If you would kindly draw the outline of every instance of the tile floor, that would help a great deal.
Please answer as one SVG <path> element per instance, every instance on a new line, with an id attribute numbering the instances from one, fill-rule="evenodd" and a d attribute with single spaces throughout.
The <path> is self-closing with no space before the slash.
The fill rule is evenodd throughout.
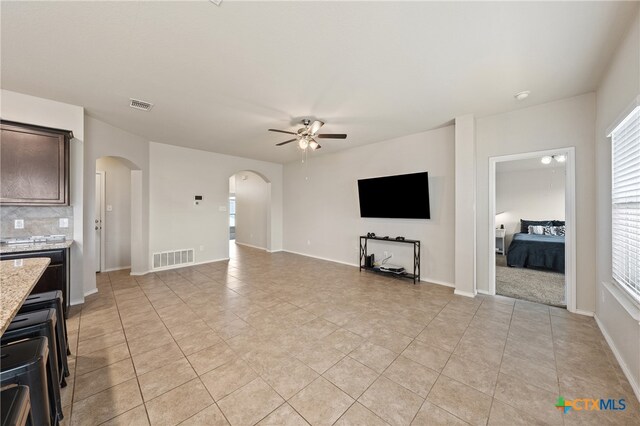
<path id="1" fill-rule="evenodd" d="M 67 324 L 73 353 L 69 385 L 63 392 L 66 425 L 227 425 L 387 425 L 446 425 L 640 424 L 639 405 L 593 319 L 546 306 L 499 297 L 480 296 L 474 299 L 454 296 L 450 288 L 426 284 L 420 285 L 359 271 L 354 268 L 285 253 L 270 254 L 240 246 L 232 260 L 136 277 L 120 272 L 98 275 L 99 294 L 90 296 L 82 307 L 75 309 Z M 554 406 L 559 394 L 567 398 L 626 398 L 628 409 L 623 412 L 571 412 L 563 416 Z"/>

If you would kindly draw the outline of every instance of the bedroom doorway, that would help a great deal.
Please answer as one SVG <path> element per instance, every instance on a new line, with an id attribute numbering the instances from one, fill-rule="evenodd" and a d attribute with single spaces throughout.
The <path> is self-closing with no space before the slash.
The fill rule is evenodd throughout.
<path id="1" fill-rule="evenodd" d="M 575 310 L 575 202 L 574 151 L 572 147 L 550 151 L 543 151 L 490 158 L 490 210 L 489 215 L 491 222 L 489 281 L 491 293 L 528 301 Z"/>

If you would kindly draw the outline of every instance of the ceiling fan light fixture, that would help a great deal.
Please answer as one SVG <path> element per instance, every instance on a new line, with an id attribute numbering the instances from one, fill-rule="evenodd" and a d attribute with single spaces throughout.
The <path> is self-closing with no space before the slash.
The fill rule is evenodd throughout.
<path id="1" fill-rule="evenodd" d="M 550 156 L 545 156 L 541 158 L 541 163 L 546 165 L 551 163 L 552 159 L 552 157 Z"/>
<path id="2" fill-rule="evenodd" d="M 282 133 L 295 136 L 293 138 L 276 144 L 276 146 L 282 146 L 290 143 L 297 142 L 299 149 L 306 152 L 307 149 L 316 150 L 322 147 L 315 139 L 346 139 L 348 134 L 317 133 L 325 123 L 318 120 L 311 122 L 310 118 L 302 120 L 303 127 L 294 132 L 293 131 L 274 129 L 268 129 L 268 131 L 273 132 Z"/>
<path id="3" fill-rule="evenodd" d="M 552 157 L 556 160 L 556 162 L 562 163 L 566 162 L 567 156 L 563 154 L 559 155 L 556 155 Z"/>
<path id="4" fill-rule="evenodd" d="M 324 124 L 324 122 L 317 120 L 316 120 L 310 125 L 309 129 L 309 133 L 312 135 L 315 135 L 320 129 Z"/>
<path id="5" fill-rule="evenodd" d="M 520 92 L 515 94 L 514 97 L 516 100 L 521 101 L 525 99 L 529 96 L 531 92 L 527 90 Z"/>

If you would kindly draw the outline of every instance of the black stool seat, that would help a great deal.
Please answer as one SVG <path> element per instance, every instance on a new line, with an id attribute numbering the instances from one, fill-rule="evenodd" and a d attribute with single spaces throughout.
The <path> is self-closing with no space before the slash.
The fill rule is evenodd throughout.
<path id="1" fill-rule="evenodd" d="M 30 407 L 29 389 L 27 386 L 23 386 L 11 385 L 13 386 L 3 389 L 0 393 L 0 418 L 2 426 L 24 426 L 28 424 L 31 405 Z"/>
<path id="2" fill-rule="evenodd" d="M 62 420 L 63 416 L 62 405 L 60 393 L 60 384 L 67 385 L 63 382 L 64 376 L 59 374 L 59 365 L 57 357 L 57 346 L 55 333 L 56 317 L 56 309 L 46 309 L 18 315 L 16 315 L 1 338 L 0 343 L 6 344 L 27 338 L 40 337 L 46 337 L 48 341 L 48 382 L 50 404 L 51 408 L 58 420 Z"/>
<path id="3" fill-rule="evenodd" d="M 0 386 L 17 385 L 28 388 L 30 408 L 30 418 L 32 423 L 37 426 L 41 425 L 48 426 L 52 424 L 57 424 L 57 418 L 53 417 L 53 412 L 50 408 L 48 392 L 46 367 L 48 356 L 49 346 L 46 336 L 24 340 L 2 346 L 0 350 L 1 355 Z M 2 424 L 5 425 L 5 395 L 2 391 Z M 15 397 L 15 404 L 19 403 L 19 398 Z"/>
<path id="4" fill-rule="evenodd" d="M 57 344 L 59 349 L 57 355 L 65 377 L 70 375 L 67 356 L 70 352 L 68 345 L 68 338 L 66 326 L 66 321 L 64 316 L 63 303 L 64 303 L 62 291 L 57 290 L 29 295 L 18 312 L 18 314 L 30 312 L 45 309 L 56 309 L 57 316 L 56 331 L 56 336 Z"/>

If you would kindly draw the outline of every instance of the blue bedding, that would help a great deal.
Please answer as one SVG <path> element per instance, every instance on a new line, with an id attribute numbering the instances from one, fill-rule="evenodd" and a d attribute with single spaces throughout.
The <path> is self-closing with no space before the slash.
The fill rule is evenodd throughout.
<path id="1" fill-rule="evenodd" d="M 523 233 L 515 233 L 507 252 L 507 266 L 538 268 L 551 270 L 564 273 L 565 269 L 565 237 L 552 235 L 538 235 Z"/>

